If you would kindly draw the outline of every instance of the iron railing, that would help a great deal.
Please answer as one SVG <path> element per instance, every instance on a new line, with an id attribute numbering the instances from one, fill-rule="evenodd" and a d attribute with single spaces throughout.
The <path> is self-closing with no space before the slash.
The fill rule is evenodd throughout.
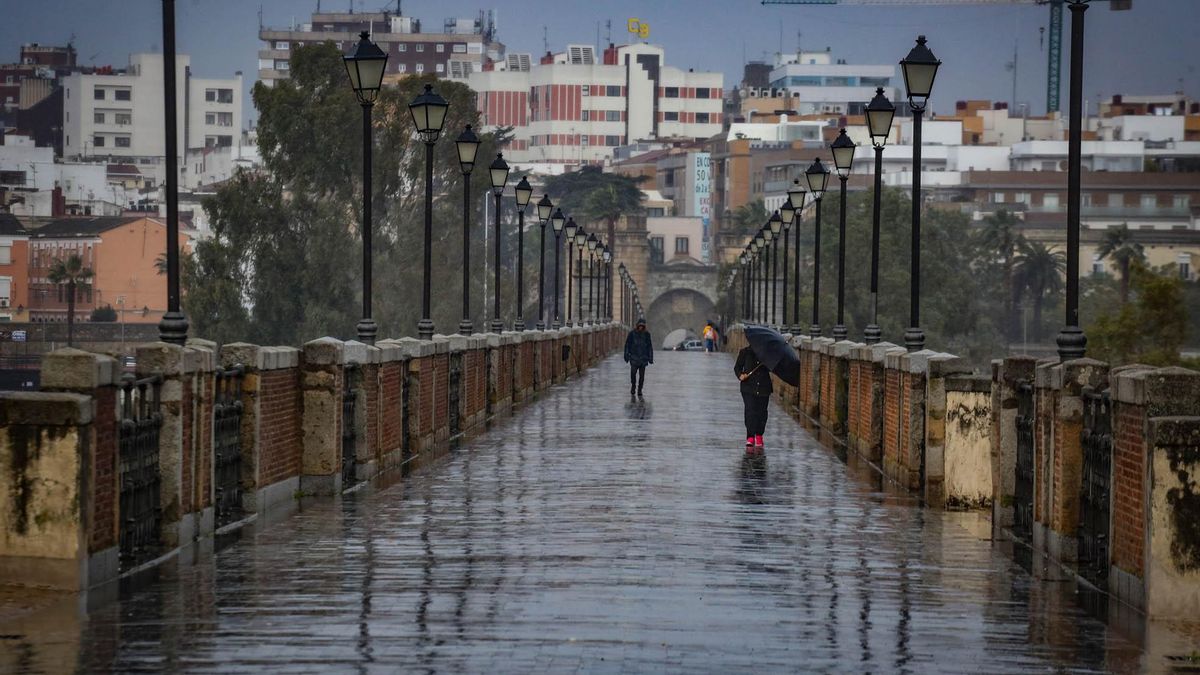
<path id="1" fill-rule="evenodd" d="M 353 484 L 357 479 L 357 433 L 356 422 L 357 406 L 356 383 L 359 369 L 353 364 L 347 364 L 344 368 L 344 384 L 342 400 L 342 483 L 343 487 Z"/>
<path id="2" fill-rule="evenodd" d="M 1034 488 L 1034 443 L 1035 415 L 1033 389 L 1031 382 L 1023 381 L 1016 385 L 1017 401 L 1016 434 L 1017 446 L 1015 475 L 1013 532 L 1015 536 L 1029 542 L 1032 536 Z"/>
<path id="3" fill-rule="evenodd" d="M 1080 572 L 1093 583 L 1103 588 L 1107 585 L 1109 558 L 1110 497 L 1113 441 L 1112 432 L 1111 401 L 1109 391 L 1087 388 L 1083 391 L 1084 409 L 1082 436 L 1083 464 L 1078 550 L 1078 564 Z"/>
<path id="4" fill-rule="evenodd" d="M 461 431 L 461 420 L 460 407 L 462 398 L 463 378 L 463 352 L 450 353 L 449 362 L 448 421 L 450 435 L 458 435 Z"/>
<path id="5" fill-rule="evenodd" d="M 157 375 L 139 379 L 130 373 L 122 377 L 120 408 L 119 451 L 120 489 L 119 502 L 119 545 L 120 561 L 123 567 L 134 565 L 152 557 L 159 549 L 161 527 L 159 449 L 159 438 L 162 421 L 160 402 L 161 376 Z"/>
<path id="6" fill-rule="evenodd" d="M 216 515 L 216 523 L 218 527 L 237 521 L 242 516 L 242 466 L 241 425 L 243 409 L 242 392 L 245 369 L 240 363 L 229 369 L 216 371 L 215 400 L 213 410 L 214 436 L 214 460 Z"/>

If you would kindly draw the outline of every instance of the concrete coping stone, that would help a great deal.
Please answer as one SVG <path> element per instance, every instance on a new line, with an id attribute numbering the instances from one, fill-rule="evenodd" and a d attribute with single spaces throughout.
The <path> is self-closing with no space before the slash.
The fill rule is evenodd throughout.
<path id="1" fill-rule="evenodd" d="M 446 335 L 434 334 L 431 341 L 434 346 L 434 354 L 447 354 L 450 350 L 450 337 Z"/>
<path id="2" fill-rule="evenodd" d="M 112 357 L 72 348 L 62 348 L 44 355 L 41 361 L 41 388 L 78 391 L 90 391 L 102 386 L 113 386 L 119 383 L 120 373 L 116 360 Z"/>
<path id="3" fill-rule="evenodd" d="M 183 364 L 183 347 L 165 342 L 154 342 L 140 345 L 136 348 L 136 370 L 139 375 L 160 375 L 164 377 L 177 376 L 182 373 Z"/>
<path id="4" fill-rule="evenodd" d="M 885 359 L 886 354 L 894 350 L 903 350 L 904 348 L 892 343 L 884 341 L 876 344 L 867 346 L 867 349 L 871 350 L 871 360 L 877 363 L 883 364 Z"/>
<path id="5" fill-rule="evenodd" d="M 506 331 L 499 335 L 500 345 L 513 345 L 521 343 L 521 336 L 520 332 Z"/>
<path id="6" fill-rule="evenodd" d="M 187 344 L 184 348 L 183 354 L 184 358 L 184 373 L 210 372 L 215 372 L 217 363 L 215 352 L 206 347 L 207 346 Z"/>
<path id="7" fill-rule="evenodd" d="M 990 377 L 976 374 L 953 374 L 945 377 L 945 389 L 949 391 L 964 392 L 991 393 L 992 381 Z"/>
<path id="8" fill-rule="evenodd" d="M 390 340 L 377 341 L 375 346 L 380 350 L 379 363 L 390 363 L 404 360 L 405 358 L 402 346 L 391 339 Z"/>
<path id="9" fill-rule="evenodd" d="M 300 358 L 300 349 L 288 346 L 272 346 L 259 349 L 260 358 L 260 370 L 279 370 L 299 367 Z"/>
<path id="10" fill-rule="evenodd" d="M 833 356 L 840 358 L 849 358 L 853 350 L 861 345 L 856 342 L 846 340 L 842 340 L 834 343 L 830 346 Z"/>
<path id="11" fill-rule="evenodd" d="M 86 424 L 92 422 L 92 397 L 82 394 L 62 392 L 4 392 L 0 397 L 0 425 L 66 426 Z"/>
<path id="12" fill-rule="evenodd" d="M 498 348 L 501 343 L 501 335 L 496 333 L 487 333 L 486 336 L 486 344 L 488 348 Z"/>
<path id="13" fill-rule="evenodd" d="M 449 344 L 449 353 L 460 353 L 466 351 L 471 348 L 471 337 L 464 335 L 451 335 L 446 337 Z"/>
<path id="14" fill-rule="evenodd" d="M 1147 414 L 1152 417 L 1167 416 L 1189 416 L 1200 415 L 1200 372 L 1175 366 L 1157 369 L 1148 373 L 1145 382 L 1145 389 L 1148 407 Z"/>
<path id="15" fill-rule="evenodd" d="M 1067 389 L 1068 382 L 1080 386 L 1098 386 L 1107 383 L 1108 363 L 1085 357 L 1064 362 L 1050 371 L 1051 388 L 1060 389 Z"/>
<path id="16" fill-rule="evenodd" d="M 1112 399 L 1118 402 L 1135 405 L 1144 405 L 1146 401 L 1146 378 L 1154 370 L 1152 367 L 1139 364 L 1133 364 L 1130 366 L 1122 367 L 1110 372 L 1110 390 Z"/>
<path id="17" fill-rule="evenodd" d="M 923 374 L 927 372 L 929 368 L 929 362 L 931 358 L 940 355 L 940 353 L 932 350 L 925 349 L 914 352 L 908 352 L 900 357 L 901 369 L 912 374 Z"/>
<path id="18" fill-rule="evenodd" d="M 218 344 L 214 341 L 195 337 L 191 337 L 186 340 L 185 347 L 190 347 L 206 349 L 214 353 L 218 353 Z"/>
<path id="19" fill-rule="evenodd" d="M 971 370 L 963 359 L 957 356 L 946 353 L 939 353 L 929 357 L 927 361 L 927 369 L 930 377 L 945 377 L 956 374 L 970 373 Z"/>
<path id="20" fill-rule="evenodd" d="M 1039 359 L 1035 367 L 1034 378 L 1034 384 L 1035 388 L 1051 388 L 1053 383 L 1052 370 L 1060 365 L 1057 359 Z"/>
<path id="21" fill-rule="evenodd" d="M 434 353 L 434 345 L 432 341 L 421 340 L 411 337 L 404 337 L 395 341 L 400 347 L 403 353 L 406 358 L 417 358 L 429 356 Z"/>
<path id="22" fill-rule="evenodd" d="M 343 342 L 343 363 L 359 365 L 369 363 L 366 344 L 353 339 Z"/>
<path id="23" fill-rule="evenodd" d="M 253 344 L 241 342 L 223 344 L 219 351 L 219 363 L 224 368 L 230 368 L 236 365 L 240 364 L 249 369 L 262 370 L 264 358 L 262 353 L 266 348 Z"/>
<path id="24" fill-rule="evenodd" d="M 1194 416 L 1164 416 L 1151 418 L 1149 422 L 1149 446 L 1155 448 L 1182 446 L 1192 448 L 1200 446 L 1200 417 Z"/>
<path id="25" fill-rule="evenodd" d="M 307 365 L 340 365 L 344 362 L 345 345 L 343 341 L 330 337 L 323 337 L 305 343 L 303 347 L 304 361 Z"/>

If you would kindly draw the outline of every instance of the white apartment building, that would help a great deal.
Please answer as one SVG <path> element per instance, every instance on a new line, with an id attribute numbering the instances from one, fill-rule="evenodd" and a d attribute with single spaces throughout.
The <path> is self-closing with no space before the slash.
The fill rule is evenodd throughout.
<path id="1" fill-rule="evenodd" d="M 521 165 L 542 165 L 542 170 L 553 172 L 566 165 L 599 164 L 611 159 L 615 148 L 646 140 L 709 138 L 722 130 L 722 98 L 723 74 L 685 70 L 665 65 L 664 48 L 647 44 L 634 44 L 608 47 L 599 60 L 592 45 L 569 45 L 566 52 L 542 60 L 548 63 L 530 64 L 527 60 L 509 58 L 494 69 L 470 74 L 469 85 L 478 93 L 477 102 L 485 128 L 514 127 L 514 140 L 505 151 L 506 158 Z"/>
<path id="2" fill-rule="evenodd" d="M 892 83 L 896 75 L 896 65 L 869 65 L 849 64 L 841 59 L 835 59 L 829 49 L 816 52 L 803 51 L 793 54 L 777 55 L 776 63 L 769 76 L 772 95 L 785 90 L 791 100 L 788 108 L 802 115 L 827 113 L 861 115 L 867 103 L 874 97 L 877 87 L 882 87 L 889 99 L 901 105 L 896 89 Z"/>
<path id="3" fill-rule="evenodd" d="M 74 73 L 64 78 L 64 158 L 112 158 L 150 167 L 161 166 L 164 156 L 163 70 L 162 54 L 132 54 L 128 68 L 123 72 L 92 74 Z M 240 134 L 242 114 L 242 77 L 240 71 L 232 79 L 192 78 L 189 55 L 176 55 L 179 155 L 183 156 L 189 149 L 232 146 Z M 161 168 L 142 172 L 161 173 Z M 162 176 L 156 175 L 156 181 L 161 182 Z"/>

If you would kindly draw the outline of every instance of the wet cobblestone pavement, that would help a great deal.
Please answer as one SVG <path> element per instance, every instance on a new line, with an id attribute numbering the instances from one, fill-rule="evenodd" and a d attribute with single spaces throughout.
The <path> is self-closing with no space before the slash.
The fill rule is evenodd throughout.
<path id="1" fill-rule="evenodd" d="M 892 672 L 1135 671 L 1143 668 L 1141 647 L 1082 607 L 1072 584 L 1034 581 L 1007 552 L 987 541 L 987 524 L 976 514 L 949 514 L 920 509 L 910 498 L 882 490 L 876 474 L 843 463 L 776 407 L 772 408 L 765 456 L 747 457 L 741 446 L 741 403 L 727 354 L 662 353 L 648 372 L 645 402 L 630 401 L 626 368 L 616 356 L 583 379 L 555 389 L 470 443 L 410 475 L 333 500 L 313 500 L 285 520 L 252 528 L 217 553 L 166 565 L 148 581 L 77 620 L 31 620 L 0 642 L 0 670 L 366 672 Z"/>

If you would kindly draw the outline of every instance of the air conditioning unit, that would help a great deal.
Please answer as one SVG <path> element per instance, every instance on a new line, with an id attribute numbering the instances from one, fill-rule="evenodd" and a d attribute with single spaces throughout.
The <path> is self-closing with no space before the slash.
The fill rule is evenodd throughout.
<path id="1" fill-rule="evenodd" d="M 10 301 L 6 298 L 2 298 L 4 299 L 0 299 L 0 308 L 7 309 L 10 305 Z"/>

